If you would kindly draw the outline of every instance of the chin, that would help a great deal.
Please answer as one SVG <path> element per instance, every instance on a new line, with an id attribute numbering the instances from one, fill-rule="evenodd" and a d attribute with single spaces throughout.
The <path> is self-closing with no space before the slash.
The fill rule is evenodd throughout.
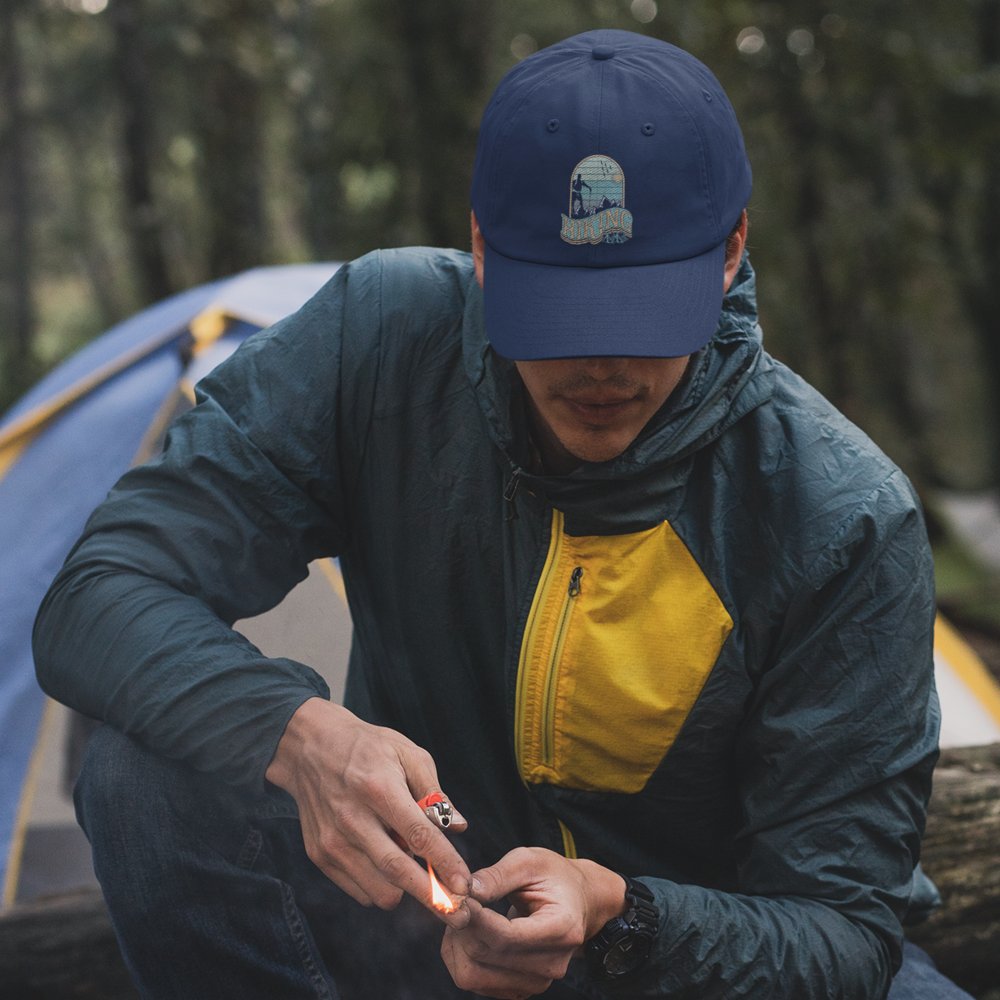
<path id="1" fill-rule="evenodd" d="M 576 447 L 566 448 L 572 455 L 579 460 L 591 463 L 600 463 L 610 461 L 620 456 L 628 447 L 632 439 L 621 443 L 611 443 L 598 445 L 594 443 L 582 444 Z"/>

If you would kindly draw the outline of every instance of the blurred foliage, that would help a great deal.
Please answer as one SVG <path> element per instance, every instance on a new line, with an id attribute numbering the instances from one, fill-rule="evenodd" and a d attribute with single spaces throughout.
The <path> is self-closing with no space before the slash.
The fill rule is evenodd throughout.
<path id="1" fill-rule="evenodd" d="M 178 289 L 264 262 L 350 258 L 374 247 L 411 244 L 467 245 L 469 182 L 479 114 L 501 74 L 530 52 L 582 29 L 613 26 L 653 34 L 693 51 L 716 71 L 738 109 L 755 171 L 750 236 L 768 345 L 870 432 L 920 484 L 968 488 L 996 484 L 1000 467 L 996 414 L 1000 398 L 1000 350 L 993 288 L 1000 266 L 1000 0 L 795 0 L 782 4 L 749 0 L 434 0 L 3 0 L 0 29 L 0 409 L 70 349 L 143 305 Z"/>
<path id="2" fill-rule="evenodd" d="M 1000 635 L 1000 577 L 995 570 L 987 566 L 966 546 L 953 537 L 947 536 L 940 539 L 934 548 L 935 578 L 938 605 L 961 625 L 975 627 L 994 636 Z M 999 677 L 1000 660 L 992 664 Z"/>

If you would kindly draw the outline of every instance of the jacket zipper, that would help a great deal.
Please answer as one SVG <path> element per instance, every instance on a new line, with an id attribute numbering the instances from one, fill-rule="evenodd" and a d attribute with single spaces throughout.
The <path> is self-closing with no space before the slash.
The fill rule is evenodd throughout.
<path id="1" fill-rule="evenodd" d="M 554 761 L 554 744 L 556 689 L 559 669 L 566 633 L 575 599 L 580 594 L 583 568 L 577 565 L 572 571 L 560 613 L 551 655 L 547 663 L 542 708 L 542 764 L 552 768 Z"/>
<path id="2" fill-rule="evenodd" d="M 526 759 L 532 743 L 527 730 L 530 723 L 534 729 L 534 721 L 531 717 L 530 708 L 533 674 L 538 675 L 531 662 L 531 658 L 536 642 L 536 631 L 541 613 L 545 606 L 555 571 L 559 564 L 561 551 L 563 517 L 560 511 L 552 509 L 549 548 L 544 565 L 536 585 L 534 597 L 525 625 L 518 661 L 515 698 L 514 739 L 516 760 L 522 780 L 527 780 L 528 772 L 538 765 L 538 758 L 532 753 L 532 759 Z"/>

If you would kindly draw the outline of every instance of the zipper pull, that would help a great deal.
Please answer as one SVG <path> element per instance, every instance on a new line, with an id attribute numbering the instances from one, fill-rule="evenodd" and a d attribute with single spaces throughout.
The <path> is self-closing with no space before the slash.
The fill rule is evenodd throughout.
<path id="1" fill-rule="evenodd" d="M 503 492 L 503 498 L 507 505 L 505 520 L 509 522 L 518 519 L 518 515 L 516 506 L 515 499 L 520 483 L 520 473 L 515 471 L 505 486 Z"/>
<path id="2" fill-rule="evenodd" d="M 583 568 L 577 565 L 572 572 L 568 589 L 568 596 L 571 598 L 577 597 L 581 591 L 581 583 L 583 572 Z"/>

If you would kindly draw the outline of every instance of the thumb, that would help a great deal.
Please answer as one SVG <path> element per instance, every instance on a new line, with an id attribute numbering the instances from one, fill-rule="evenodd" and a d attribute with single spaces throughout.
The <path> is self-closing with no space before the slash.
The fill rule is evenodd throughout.
<path id="1" fill-rule="evenodd" d="M 516 848 L 493 865 L 474 872 L 471 881 L 471 895 L 480 902 L 485 903 L 493 902 L 525 887 L 535 880 L 537 869 L 535 851 L 529 848 Z"/>

